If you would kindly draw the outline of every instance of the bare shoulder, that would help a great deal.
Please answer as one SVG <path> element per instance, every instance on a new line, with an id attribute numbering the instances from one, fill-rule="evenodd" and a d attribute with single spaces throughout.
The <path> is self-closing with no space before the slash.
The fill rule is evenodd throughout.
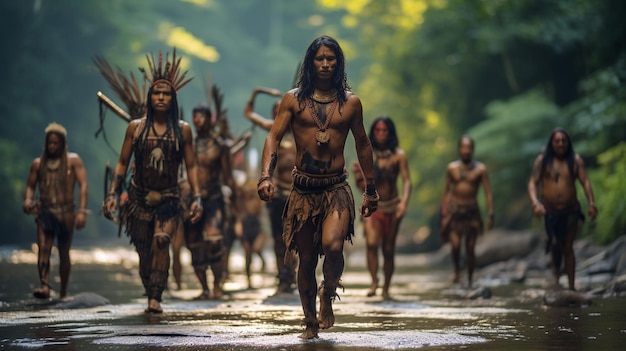
<path id="1" fill-rule="evenodd" d="M 395 154 L 400 158 L 406 158 L 406 154 L 404 150 L 400 148 L 396 148 L 395 150 Z"/>
<path id="2" fill-rule="evenodd" d="M 293 88 L 285 93 L 282 98 L 281 100 L 281 104 L 290 104 L 297 100 L 297 95 L 299 91 L 299 88 Z"/>
<path id="3" fill-rule="evenodd" d="M 75 152 L 68 152 L 68 160 L 81 160 L 81 159 L 79 154 Z"/>
<path id="4" fill-rule="evenodd" d="M 487 169 L 486 165 L 482 162 L 478 161 L 475 161 L 475 167 L 480 170 L 482 171 L 486 171 Z"/>
<path id="5" fill-rule="evenodd" d="M 449 163 L 448 162 L 447 169 L 450 170 L 461 167 L 462 162 L 460 160 L 456 160 Z"/>
<path id="6" fill-rule="evenodd" d="M 348 90 L 346 91 L 346 95 L 347 101 L 345 102 L 349 105 L 356 104 L 360 106 L 361 105 L 361 101 L 360 98 L 353 92 Z"/>
<path id="7" fill-rule="evenodd" d="M 31 163 L 31 168 L 35 169 L 39 167 L 41 160 L 41 158 L 40 157 L 36 157 L 36 159 L 35 157 Z"/>
<path id="8" fill-rule="evenodd" d="M 191 128 L 189 123 L 183 120 L 179 120 L 179 125 L 181 129 L 182 130 L 189 129 Z"/>
<path id="9" fill-rule="evenodd" d="M 127 128 L 127 134 L 130 133 L 135 133 L 138 127 L 145 121 L 146 117 L 141 118 L 135 119 L 130 121 Z"/>
<path id="10" fill-rule="evenodd" d="M 579 154 L 575 154 L 575 162 L 580 165 L 584 165 L 584 161 L 580 155 Z"/>

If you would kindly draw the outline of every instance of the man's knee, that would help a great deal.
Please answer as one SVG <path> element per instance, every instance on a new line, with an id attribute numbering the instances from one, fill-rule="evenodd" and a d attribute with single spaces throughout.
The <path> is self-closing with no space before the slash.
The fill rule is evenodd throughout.
<path id="1" fill-rule="evenodd" d="M 225 239 L 221 236 L 215 238 L 211 238 L 208 242 L 208 247 L 207 258 L 209 263 L 215 263 L 220 261 L 226 252 L 226 248 L 224 240 Z"/>
<path id="2" fill-rule="evenodd" d="M 168 233 L 163 232 L 159 232 L 154 234 L 154 239 L 158 248 L 161 249 L 168 247 L 170 242 L 171 242 L 171 238 Z"/>

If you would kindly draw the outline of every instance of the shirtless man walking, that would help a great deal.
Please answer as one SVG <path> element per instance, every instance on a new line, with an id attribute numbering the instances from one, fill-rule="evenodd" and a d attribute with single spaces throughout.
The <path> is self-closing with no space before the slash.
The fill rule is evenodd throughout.
<path id="1" fill-rule="evenodd" d="M 584 220 L 577 194 L 575 180 L 579 181 L 584 191 L 588 204 L 587 214 L 594 220 L 598 213 L 590 181 L 587 175 L 582 158 L 574 152 L 569 136 L 566 131 L 561 128 L 555 128 L 551 134 L 544 151 L 534 161 L 532 172 L 528 185 L 528 192 L 532 205 L 532 209 L 535 216 L 544 216 L 545 229 L 548 239 L 546 252 L 551 252 L 552 264 L 552 271 L 555 280 L 554 285 L 558 286 L 561 273 L 561 263 L 565 261 L 565 269 L 568 279 L 568 286 L 570 290 L 575 290 L 575 257 L 573 245 L 580 223 Z"/>
<path id="2" fill-rule="evenodd" d="M 350 240 L 354 234 L 354 200 L 347 178 L 345 166 L 344 148 L 349 132 L 353 134 L 358 158 L 366 180 L 366 190 L 360 210 L 363 216 L 368 217 L 377 209 L 378 197 L 374 182 L 372 148 L 363 124 L 362 107 L 360 99 L 348 89 L 343 51 L 335 39 L 327 36 L 322 36 L 315 39 L 307 49 L 295 87 L 283 96 L 275 122 L 266 139 L 262 157 L 262 169 L 257 188 L 260 198 L 265 201 L 271 201 L 275 188 L 271 179 L 277 164 L 279 142 L 288 129 L 292 130 L 296 146 L 295 167 L 293 171 L 293 187 L 287 202 L 284 215 L 283 235 L 288 249 L 299 253 L 299 266 L 297 274 L 297 283 L 304 314 L 303 323 L 306 329 L 300 337 L 306 339 L 317 338 L 319 329 L 331 328 L 335 321 L 332 306 L 344 267 L 344 241 Z M 324 280 L 318 288 L 315 272 L 319 258 L 324 254 L 323 272 Z M 320 298 L 319 320 L 316 311 L 316 298 L 318 294 Z"/>
<path id="3" fill-rule="evenodd" d="M 276 293 L 293 293 L 295 285 L 295 262 L 290 262 L 285 260 L 286 247 L 282 236 L 283 232 L 282 214 L 290 192 L 292 184 L 292 177 L 291 173 L 294 166 L 296 150 L 292 132 L 288 129 L 281 140 L 278 147 L 277 154 L 277 161 L 273 181 L 275 189 L 272 200 L 267 205 L 270 218 L 274 246 L 274 250 L 278 273 L 278 287 Z M 278 111 L 279 102 L 273 104 L 272 119 L 265 118 L 254 111 L 254 101 L 257 94 L 261 92 L 269 94 L 273 96 L 279 96 L 279 91 L 275 89 L 259 88 L 255 88 L 250 98 L 244 111 L 245 117 L 257 125 L 268 131 L 272 128 Z"/>
<path id="4" fill-rule="evenodd" d="M 86 170 L 79 155 L 68 151 L 66 138 L 67 133 L 64 127 L 56 123 L 51 123 L 45 130 L 45 138 L 44 151 L 41 156 L 33 160 L 27 181 L 24 197 L 23 209 L 24 213 L 35 215 L 37 224 L 38 268 L 40 283 L 40 287 L 34 290 L 33 295 L 38 298 L 50 298 L 50 288 L 49 279 L 51 250 L 56 236 L 60 261 L 60 272 L 61 284 L 60 297 L 66 297 L 71 267 L 70 250 L 74 227 L 81 230 L 86 224 L 88 187 Z M 76 212 L 74 200 L 75 185 L 79 185 L 79 207 Z M 39 202 L 34 202 L 37 186 L 39 190 Z"/>
<path id="5" fill-rule="evenodd" d="M 224 196 L 222 190 L 222 185 L 227 185 L 231 190 L 230 205 L 236 206 L 235 196 L 236 190 L 233 176 L 230 151 L 226 142 L 215 133 L 211 110 L 204 106 L 199 106 L 193 109 L 193 121 L 197 134 L 195 141 L 195 151 L 198 167 L 198 181 L 204 212 L 201 220 L 195 223 L 188 223 L 185 232 L 186 245 L 191 252 L 194 271 L 202 287 L 202 293 L 195 299 L 220 299 L 223 295 L 224 256 L 226 251 L 224 244 L 224 226 L 226 221 Z M 213 274 L 213 292 L 209 289 L 206 272 L 209 266 Z"/>
<path id="6" fill-rule="evenodd" d="M 460 261 L 461 241 L 465 237 L 465 243 L 468 278 L 468 286 L 472 286 L 473 273 L 475 266 L 475 245 L 478 237 L 483 231 L 483 223 L 477 199 L 478 191 L 482 183 L 485 195 L 488 214 L 487 228 L 492 229 L 494 218 L 494 209 L 487 168 L 483 163 L 473 160 L 474 142 L 469 136 L 462 136 L 458 143 L 458 151 L 460 159 L 448 164 L 445 177 L 445 185 L 441 211 L 442 215 L 440 238 L 443 242 L 449 241 L 451 245 L 454 268 L 454 283 L 460 283 Z"/>

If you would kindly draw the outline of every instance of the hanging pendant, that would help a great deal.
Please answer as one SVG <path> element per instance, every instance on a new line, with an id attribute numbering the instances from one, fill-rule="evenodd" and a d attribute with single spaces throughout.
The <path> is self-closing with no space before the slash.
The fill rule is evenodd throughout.
<path id="1" fill-rule="evenodd" d="M 150 154 L 149 162 L 149 166 L 154 169 L 160 174 L 163 174 L 164 170 L 164 165 L 165 157 L 164 153 L 162 149 L 158 147 L 155 147 Z"/>
<path id="2" fill-rule="evenodd" d="M 322 144 L 326 144 L 328 143 L 330 138 L 330 134 L 326 131 L 318 130 L 316 133 L 316 138 L 318 145 L 318 146 Z"/>
<path id="3" fill-rule="evenodd" d="M 58 170 L 61 164 L 61 159 L 59 158 L 55 158 L 57 159 L 51 159 L 47 160 L 46 165 L 48 170 L 50 171 L 54 171 Z"/>

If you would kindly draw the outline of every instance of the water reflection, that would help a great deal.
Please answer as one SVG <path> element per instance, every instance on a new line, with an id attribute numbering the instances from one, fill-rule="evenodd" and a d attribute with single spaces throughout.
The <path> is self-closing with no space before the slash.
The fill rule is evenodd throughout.
<path id="1" fill-rule="evenodd" d="M 508 350 L 603 350 L 620 349 L 626 337 L 624 318 L 626 307 L 619 299 L 596 300 L 589 308 L 544 308 L 541 303 L 541 289 L 516 283 L 492 287 L 493 295 L 490 299 L 466 300 L 446 297 L 441 291 L 448 288 L 445 279 L 449 273 L 447 269 L 431 270 L 400 266 L 391 291 L 394 299 L 384 300 L 379 296 L 366 298 L 368 275 L 365 269 L 350 265 L 342 280 L 347 288 L 335 306 L 337 322 L 333 329 L 320 331 L 320 338 L 312 341 L 300 341 L 302 311 L 297 294 L 274 295 L 276 278 L 270 273 L 257 273 L 258 289 L 246 289 L 246 276 L 238 262 L 241 253 L 235 251 L 232 277 L 226 286 L 227 296 L 221 301 L 192 301 L 199 291 L 191 268 L 184 263 L 182 290 L 167 290 L 162 304 L 166 312 L 160 315 L 142 313 L 146 297 L 141 297 L 142 285 L 134 266 L 136 254 L 129 247 L 76 251 L 77 259 L 70 282 L 70 294 L 96 292 L 111 301 L 110 305 L 78 310 L 59 310 L 54 308 L 55 300 L 46 306 L 31 299 L 29 286 L 36 278 L 36 268 L 30 261 L 33 252 L 3 252 L 0 267 L 0 326 L 3 331 L 0 348 L 30 348 L 92 350 L 198 350 L 358 350 Z M 360 253 L 352 252 L 351 259 Z"/>

